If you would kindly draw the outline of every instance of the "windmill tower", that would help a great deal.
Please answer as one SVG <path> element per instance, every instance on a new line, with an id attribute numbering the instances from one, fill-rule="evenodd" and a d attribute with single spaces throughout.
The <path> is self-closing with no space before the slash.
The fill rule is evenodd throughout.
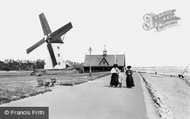
<path id="1" fill-rule="evenodd" d="M 64 56 L 62 52 L 63 44 L 61 44 L 55 43 L 57 44 L 52 44 L 53 52 L 54 50 L 55 57 L 57 61 L 57 65 L 55 66 L 54 67 L 52 63 L 51 56 L 49 55 L 47 55 L 47 57 L 45 61 L 45 64 L 44 69 L 62 69 L 66 68 L 66 64 L 64 58 Z"/>
<path id="2" fill-rule="evenodd" d="M 49 53 L 48 57 L 45 61 L 45 69 L 58 69 L 65 68 L 65 64 L 62 58 L 64 58 L 61 56 L 63 56 L 61 52 L 61 47 L 63 43 L 61 36 L 62 36 L 68 32 L 72 27 L 72 26 L 71 22 L 63 26 L 57 30 L 53 32 L 51 32 L 51 30 L 44 14 L 42 12 L 39 16 L 39 17 L 43 31 L 45 37 L 38 42 L 29 48 L 27 50 L 27 54 L 28 54 L 41 45 L 46 42 L 47 44 L 47 49 Z"/>

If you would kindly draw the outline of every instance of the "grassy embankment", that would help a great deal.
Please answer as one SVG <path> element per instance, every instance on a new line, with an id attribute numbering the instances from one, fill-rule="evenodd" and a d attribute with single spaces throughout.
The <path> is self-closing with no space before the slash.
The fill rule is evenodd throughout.
<path id="1" fill-rule="evenodd" d="M 56 82 L 55 86 L 59 85 L 64 86 L 71 86 L 79 84 L 86 82 L 90 80 L 93 80 L 104 76 L 109 75 L 109 72 L 94 73 L 93 72 L 91 77 L 90 78 L 88 73 L 84 73 L 80 74 L 75 71 L 69 70 L 71 71 L 48 71 L 46 75 L 43 75 L 39 77 L 37 76 L 30 76 L 31 71 L 15 71 L 7 72 L 1 71 L 0 74 L 0 104 L 5 103 L 16 100 L 24 98 L 31 96 L 33 96 L 47 92 L 51 91 L 51 87 L 45 87 L 43 86 L 39 87 L 37 82 L 37 78 L 41 78 L 42 77 L 48 80 L 50 77 L 55 78 L 56 78 L 57 82 Z"/>

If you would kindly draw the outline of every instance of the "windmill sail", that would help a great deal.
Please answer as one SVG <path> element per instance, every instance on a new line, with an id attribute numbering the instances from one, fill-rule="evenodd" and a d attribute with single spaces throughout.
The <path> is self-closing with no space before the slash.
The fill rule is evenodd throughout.
<path id="1" fill-rule="evenodd" d="M 61 38 L 61 36 L 68 32 L 72 27 L 72 25 L 70 21 L 69 23 L 60 28 L 54 32 L 50 35 L 52 39 L 52 41 L 56 41 L 57 39 Z"/>
<path id="2" fill-rule="evenodd" d="M 53 49 L 52 44 L 49 42 L 48 41 L 47 47 L 50 54 L 53 65 L 53 67 L 57 65 L 57 63 Z"/>
<path id="3" fill-rule="evenodd" d="M 45 16 L 42 12 L 39 16 L 40 21 L 43 31 L 44 35 L 47 35 L 51 33 L 51 30 Z"/>
<path id="4" fill-rule="evenodd" d="M 27 54 L 28 54 L 41 45 L 45 42 L 45 38 L 42 39 L 38 42 L 29 48 L 27 50 Z"/>

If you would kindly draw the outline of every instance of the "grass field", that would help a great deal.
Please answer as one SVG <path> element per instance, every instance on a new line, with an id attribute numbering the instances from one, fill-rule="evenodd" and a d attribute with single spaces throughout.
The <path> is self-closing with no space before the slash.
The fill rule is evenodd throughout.
<path id="1" fill-rule="evenodd" d="M 84 73 L 80 74 L 76 71 L 72 70 L 60 70 L 56 71 L 47 71 L 46 75 L 38 76 L 30 76 L 30 73 L 33 71 L 10 71 L 8 72 L 4 71 L 0 71 L 0 104 L 5 103 L 16 100 L 24 98 L 31 96 L 36 96 L 34 95 L 40 94 L 51 91 L 51 87 L 40 86 L 39 88 L 37 81 L 37 78 L 42 78 L 40 77 L 47 79 L 52 78 L 56 78 L 57 82 L 56 82 L 55 86 L 59 85 L 64 86 L 71 86 L 79 84 L 86 82 L 90 80 L 93 80 L 104 76 L 109 75 L 109 72 L 105 72 L 93 73 L 92 74 L 91 78 L 88 73 Z"/>

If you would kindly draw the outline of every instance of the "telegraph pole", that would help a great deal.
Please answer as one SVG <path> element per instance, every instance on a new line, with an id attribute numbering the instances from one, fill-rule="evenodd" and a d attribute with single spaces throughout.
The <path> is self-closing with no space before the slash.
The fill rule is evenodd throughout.
<path id="1" fill-rule="evenodd" d="M 91 78 L 91 72 L 92 74 L 91 67 L 91 62 L 90 65 L 89 75 Z M 88 51 L 89 51 L 89 55 L 91 56 L 92 48 L 90 47 Z M 91 59 L 90 58 L 90 60 L 91 60 Z"/>

